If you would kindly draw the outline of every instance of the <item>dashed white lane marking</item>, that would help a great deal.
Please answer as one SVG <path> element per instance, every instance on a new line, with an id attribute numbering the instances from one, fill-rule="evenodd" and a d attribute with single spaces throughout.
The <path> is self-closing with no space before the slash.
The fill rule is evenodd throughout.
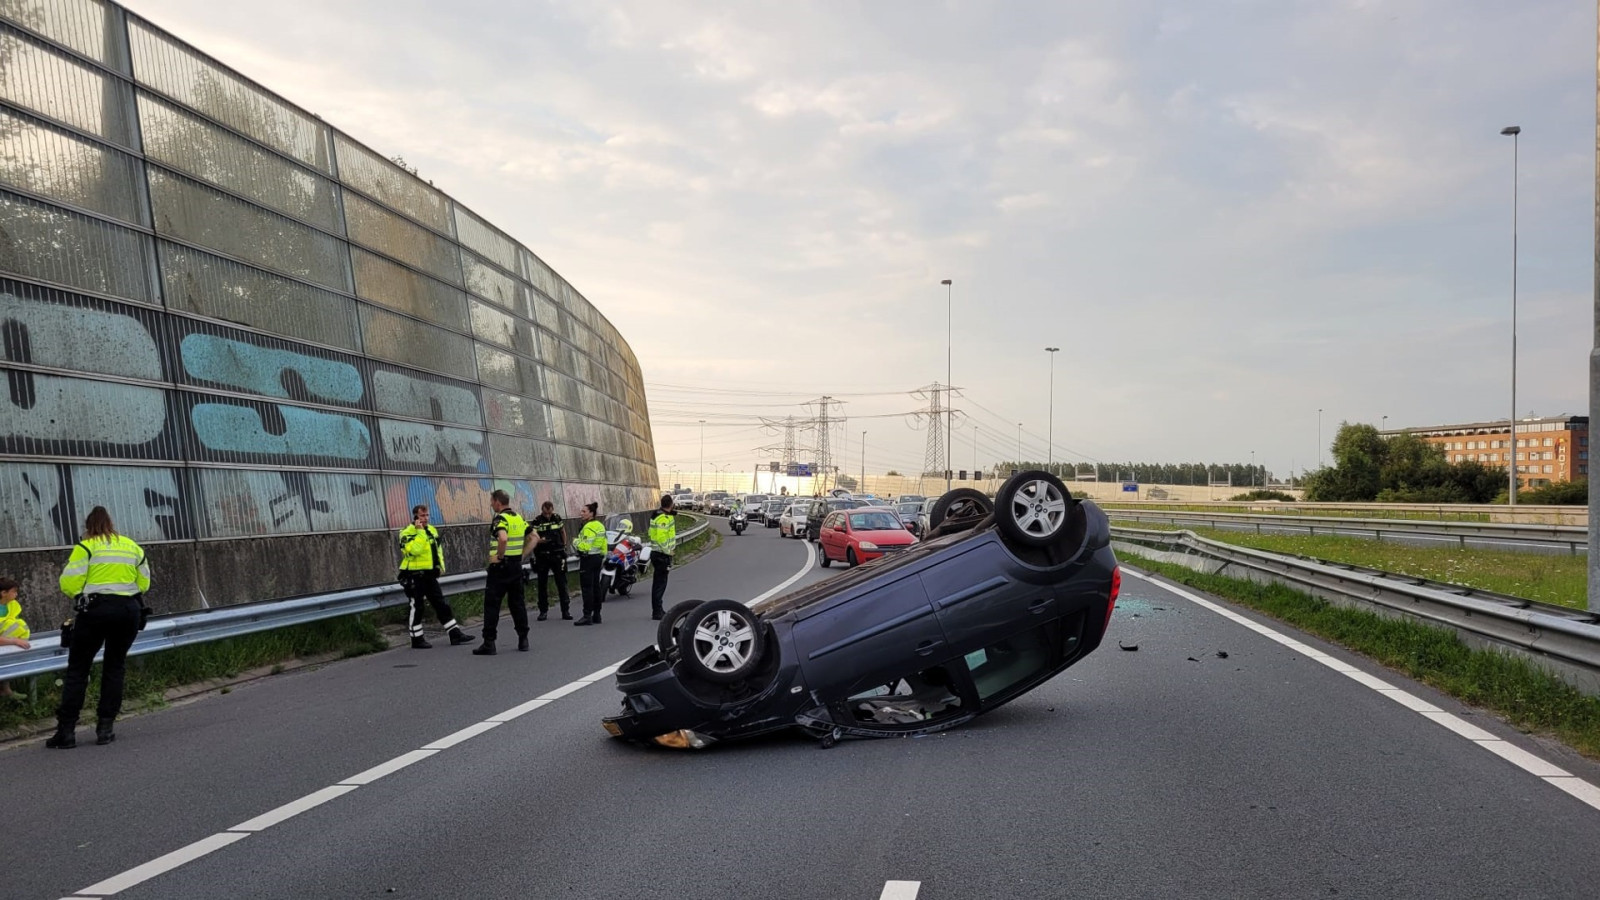
<path id="1" fill-rule="evenodd" d="M 231 828 L 227 831 L 250 833 L 259 832 L 329 801 L 357 789 L 356 785 L 336 784 L 307 795 Z"/>
<path id="2" fill-rule="evenodd" d="M 181 866 L 371 783 L 444 750 L 451 748 L 554 701 L 615 674 L 625 660 L 620 661 L 444 737 L 293 801 L 222 832 L 215 834 L 79 891 L 73 896 L 91 900 L 112 895 Z M 816 564 L 812 546 L 807 542 L 807 562 L 799 571 L 775 587 L 748 602 L 752 604 L 777 594 L 804 576 Z M 915 899 L 915 888 L 911 894 L 885 894 L 885 897 Z M 917 882 L 889 882 L 890 886 Z"/>
<path id="3" fill-rule="evenodd" d="M 81 890 L 76 894 L 99 897 L 111 895 L 195 860 L 247 837 L 245 833 L 223 832 L 202 839 L 158 858 Z"/>
<path id="4" fill-rule="evenodd" d="M 878 900 L 915 900 L 920 890 L 920 882 L 914 881 L 887 881 Z"/>
<path id="5" fill-rule="evenodd" d="M 1600 811 L 1600 788 L 1537 756 L 1419 698 L 1408 692 L 1242 615 L 1173 585 L 1157 581 L 1149 576 L 1124 566 L 1123 571 L 1263 635 L 1399 703 L 1535 776 L 1595 809 Z"/>

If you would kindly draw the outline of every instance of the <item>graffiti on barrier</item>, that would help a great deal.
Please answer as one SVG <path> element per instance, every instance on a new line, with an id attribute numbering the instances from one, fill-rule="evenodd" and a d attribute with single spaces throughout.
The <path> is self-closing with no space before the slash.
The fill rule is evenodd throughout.
<path id="1" fill-rule="evenodd" d="M 379 369 L 373 375 L 373 402 L 377 411 L 390 414 L 470 426 L 482 426 L 482 415 L 477 393 L 462 386 L 443 383 L 412 376 L 391 370 Z"/>
<path id="2" fill-rule="evenodd" d="M 373 476 L 357 474 L 226 470 L 199 470 L 199 474 L 207 500 L 205 511 L 207 534 L 213 537 L 242 537 L 265 534 L 378 529 L 384 527 L 382 507 Z"/>
<path id="3" fill-rule="evenodd" d="M 193 378 L 231 388 L 265 396 L 351 406 L 358 405 L 366 391 L 358 368 L 346 362 L 252 344 L 203 333 L 191 333 L 180 341 L 181 357 L 186 373 Z"/>
<path id="4" fill-rule="evenodd" d="M 232 401 L 228 402 L 195 402 L 191 412 L 191 420 L 196 437 L 204 448 L 221 453 L 237 453 L 361 462 L 371 457 L 371 435 L 366 424 L 356 417 L 291 406 Z"/>
<path id="5" fill-rule="evenodd" d="M 481 472 L 487 474 L 489 469 L 484 432 L 385 419 L 378 422 L 385 459 L 395 468 L 423 468 L 440 471 Z"/>

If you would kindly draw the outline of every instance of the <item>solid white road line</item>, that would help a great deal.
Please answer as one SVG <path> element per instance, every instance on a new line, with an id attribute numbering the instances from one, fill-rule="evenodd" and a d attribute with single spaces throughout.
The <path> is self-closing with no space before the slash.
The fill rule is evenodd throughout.
<path id="1" fill-rule="evenodd" d="M 804 545 L 807 552 L 807 562 L 799 571 L 783 582 L 766 592 L 748 601 L 746 605 L 753 605 L 778 594 L 786 589 L 797 581 L 813 568 L 816 562 L 815 550 L 810 542 L 806 541 Z"/>
<path id="2" fill-rule="evenodd" d="M 920 881 L 887 881 L 878 900 L 915 900 L 920 890 Z"/>
<path id="3" fill-rule="evenodd" d="M 273 810 L 77 892 L 92 898 L 108 896 L 164 873 L 345 794 L 376 781 L 421 760 L 471 739 L 525 714 L 613 675 L 621 665 L 621 661 L 428 744 Z M 808 542 L 806 565 L 776 587 L 748 602 L 754 603 L 780 592 L 806 574 L 815 565 L 815 556 Z M 884 895 L 912 900 L 916 897 L 914 886 L 911 894 Z M 915 882 L 889 882 L 890 885 L 919 884 Z"/>
<path id="4" fill-rule="evenodd" d="M 1600 788 L 1541 758 L 1413 695 L 1268 627 L 1184 589 L 1163 582 L 1123 565 L 1124 573 L 1141 579 L 1255 631 L 1417 712 L 1423 717 L 1448 729 L 1594 808 L 1600 811 Z"/>
<path id="5" fill-rule="evenodd" d="M 227 830 L 233 832 L 259 832 L 356 789 L 355 785 L 338 784 L 321 789 L 233 827 Z"/>
<path id="6" fill-rule="evenodd" d="M 209 836 L 158 858 L 77 892 L 78 895 L 103 896 L 114 894 L 197 859 L 247 837 L 244 833 L 223 832 Z"/>

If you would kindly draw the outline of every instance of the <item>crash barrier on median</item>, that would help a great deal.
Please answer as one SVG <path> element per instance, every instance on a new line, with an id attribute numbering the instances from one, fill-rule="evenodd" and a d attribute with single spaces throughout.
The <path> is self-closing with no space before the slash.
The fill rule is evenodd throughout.
<path id="1" fill-rule="evenodd" d="M 1502 504 L 1451 504 L 1352 502 L 1188 500 L 1173 498 L 1160 499 L 1117 497 L 1104 500 L 1101 504 L 1105 509 L 1147 509 L 1158 511 L 1184 506 L 1203 506 L 1205 511 L 1256 513 L 1281 516 L 1352 515 L 1359 517 L 1375 517 L 1379 514 L 1401 514 L 1409 520 L 1454 520 L 1464 516 L 1482 516 L 1489 522 L 1509 524 L 1555 524 L 1584 527 L 1588 520 L 1587 507 L 1578 505 Z"/>
<path id="2" fill-rule="evenodd" d="M 1522 552 L 1584 554 L 1588 549 L 1588 528 L 1557 525 L 1433 521 L 1203 512 L 1112 509 L 1106 512 L 1113 519 L 1258 532 L 1353 537 L 1393 541 L 1406 538 L 1462 547 L 1491 547 Z"/>
<path id="3" fill-rule="evenodd" d="M 1555 674 L 1586 693 L 1600 696 L 1600 614 L 1466 587 L 1338 563 L 1266 552 L 1204 539 L 1188 531 L 1153 531 L 1112 527 L 1113 548 L 1200 571 L 1292 587 L 1337 604 L 1449 627 L 1469 643 L 1513 653 Z"/>
<path id="4" fill-rule="evenodd" d="M 407 597 L 398 582 L 305 596 L 265 601 L 152 617 L 144 631 L 140 632 L 130 650 L 130 657 L 407 604 Z M 35 632 L 30 641 L 32 649 L 0 655 L 0 681 L 28 677 L 66 669 L 68 652 L 60 646 L 60 631 Z M 440 577 L 441 592 L 450 596 L 484 590 L 486 573 L 478 571 Z M 679 543 L 691 540 L 710 528 L 709 518 L 679 514 L 699 521 L 678 535 Z M 569 572 L 576 569 L 577 557 L 567 557 Z"/>

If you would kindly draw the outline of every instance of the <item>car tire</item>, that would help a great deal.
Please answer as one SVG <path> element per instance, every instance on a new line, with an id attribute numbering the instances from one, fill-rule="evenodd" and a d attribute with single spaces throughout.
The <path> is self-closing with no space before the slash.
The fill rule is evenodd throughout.
<path id="1" fill-rule="evenodd" d="M 1028 470 L 1010 477 L 1001 487 L 996 498 L 996 518 L 998 527 L 1005 538 L 1023 547 L 1044 548 L 1056 544 L 1071 527 L 1072 497 L 1064 484 L 1054 475 L 1041 470 Z"/>
<path id="2" fill-rule="evenodd" d="M 668 610 L 658 624 L 656 639 L 657 648 L 663 658 L 676 659 L 678 655 L 677 633 L 685 618 L 691 611 L 706 601 L 700 600 L 688 600 L 676 604 Z"/>
<path id="3" fill-rule="evenodd" d="M 847 566 L 853 568 L 860 564 L 853 547 L 847 547 L 846 560 Z"/>
<path id="4" fill-rule="evenodd" d="M 936 531 L 947 517 L 962 518 L 979 518 L 992 512 L 994 507 L 989 498 L 980 491 L 970 488 L 957 488 L 946 493 L 937 500 L 929 512 L 929 532 Z"/>
<path id="5" fill-rule="evenodd" d="M 821 559 L 821 566 L 825 568 L 831 567 L 832 561 L 828 555 L 825 546 L 822 546 L 819 541 L 819 552 Z"/>
<path id="6" fill-rule="evenodd" d="M 762 660 L 766 643 L 766 627 L 764 622 L 744 604 L 734 600 L 721 599 L 704 602 L 686 613 L 677 633 L 677 644 L 681 664 L 694 676 L 712 683 L 727 684 L 744 680 L 756 672 Z M 729 632 L 736 637 L 729 643 L 721 642 L 730 635 L 722 633 Z"/>

